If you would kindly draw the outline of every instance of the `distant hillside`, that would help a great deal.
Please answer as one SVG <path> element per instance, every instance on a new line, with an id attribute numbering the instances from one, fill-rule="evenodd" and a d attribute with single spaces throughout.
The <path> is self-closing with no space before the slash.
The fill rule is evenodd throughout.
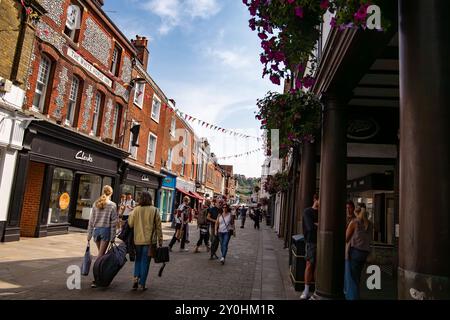
<path id="1" fill-rule="evenodd" d="M 235 175 L 235 178 L 238 183 L 238 187 L 236 191 L 237 195 L 241 196 L 240 197 L 241 202 L 249 202 L 250 197 L 251 195 L 254 191 L 254 187 L 256 186 L 260 187 L 260 178 L 248 178 L 244 176 L 246 175 Z"/>

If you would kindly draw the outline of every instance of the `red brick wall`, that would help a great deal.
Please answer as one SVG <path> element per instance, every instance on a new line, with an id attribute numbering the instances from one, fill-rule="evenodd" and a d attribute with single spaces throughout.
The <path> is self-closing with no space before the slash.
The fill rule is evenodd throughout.
<path id="1" fill-rule="evenodd" d="M 45 164 L 33 162 L 30 162 L 30 165 L 28 171 L 26 186 L 23 203 L 21 217 L 21 222 L 20 226 L 21 230 L 21 236 L 28 237 L 34 237 L 36 228 L 38 221 L 41 193 L 43 184 L 45 168 Z"/>

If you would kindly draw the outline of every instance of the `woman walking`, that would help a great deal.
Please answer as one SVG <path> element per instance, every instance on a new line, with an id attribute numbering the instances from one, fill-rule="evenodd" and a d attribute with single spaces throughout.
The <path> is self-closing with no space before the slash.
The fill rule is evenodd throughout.
<path id="1" fill-rule="evenodd" d="M 139 289 L 146 290 L 146 284 L 150 263 L 150 259 L 149 252 L 151 247 L 155 248 L 157 244 L 161 247 L 163 242 L 162 229 L 160 216 L 157 208 L 153 206 L 152 198 L 149 192 L 143 191 L 140 197 L 138 205 L 130 214 L 128 219 L 128 223 L 130 227 L 134 228 L 134 240 L 136 248 L 136 256 L 134 272 L 133 290 Z"/>
<path id="2" fill-rule="evenodd" d="M 183 203 L 179 206 L 177 211 L 175 232 L 171 241 L 169 244 L 169 248 L 171 251 L 173 246 L 177 240 L 181 240 L 180 251 L 186 252 L 190 250 L 185 249 L 186 237 L 186 232 L 187 226 L 189 222 L 189 216 L 192 210 L 189 205 L 190 199 L 187 195 L 183 199 Z"/>
<path id="3" fill-rule="evenodd" d="M 221 249 L 222 256 L 219 261 L 223 264 L 225 263 L 225 259 L 227 254 L 230 237 L 230 230 L 234 230 L 234 220 L 232 218 L 229 206 L 226 204 L 222 204 L 222 213 L 217 217 L 215 228 L 219 238 Z"/>
<path id="4" fill-rule="evenodd" d="M 104 255 L 108 247 L 108 244 L 114 242 L 116 232 L 116 228 L 118 220 L 117 209 L 117 204 L 110 200 L 113 193 L 112 187 L 106 184 L 103 189 L 103 193 L 99 199 L 95 202 L 89 222 L 88 229 L 88 235 L 87 240 L 89 244 L 92 237 L 93 237 L 98 249 L 98 258 Z M 95 283 L 94 281 L 90 287 L 96 287 Z"/>
<path id="5" fill-rule="evenodd" d="M 348 226 L 346 232 L 346 241 L 348 250 L 347 254 L 348 258 L 346 261 L 345 270 L 345 296 L 347 300 L 358 300 L 360 297 L 360 282 L 361 274 L 370 251 L 370 245 L 372 237 L 373 224 L 368 220 L 365 204 L 359 204 L 355 211 L 356 215 L 356 219 L 353 219 Z"/>
<path id="6" fill-rule="evenodd" d="M 206 201 L 203 205 L 203 207 L 200 211 L 196 216 L 197 222 L 197 226 L 200 232 L 199 239 L 195 248 L 194 253 L 199 253 L 199 248 L 201 245 L 203 241 L 209 253 L 210 249 L 209 244 L 209 227 L 207 219 L 209 206 L 210 206 L 210 202 L 211 201 L 207 200 Z"/>

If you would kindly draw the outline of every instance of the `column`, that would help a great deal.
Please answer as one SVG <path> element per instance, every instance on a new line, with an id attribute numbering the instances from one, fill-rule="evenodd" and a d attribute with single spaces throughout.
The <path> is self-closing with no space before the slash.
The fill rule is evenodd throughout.
<path id="1" fill-rule="evenodd" d="M 315 143 L 306 142 L 302 145 L 301 152 L 300 177 L 299 204 L 299 208 L 300 212 L 299 217 L 299 224 L 301 227 L 302 216 L 304 209 L 312 206 L 313 202 L 313 197 L 316 192 L 316 164 Z"/>
<path id="2" fill-rule="evenodd" d="M 315 299 L 338 299 L 343 298 L 345 240 L 345 214 L 346 192 L 346 124 L 345 105 L 341 103 L 336 95 L 332 93 L 326 96 L 323 114 L 320 178 L 320 199 L 319 222 L 318 240 Z"/>
<path id="3" fill-rule="evenodd" d="M 448 15 L 450 11 L 450 0 L 399 0 L 400 85 L 400 209 L 399 259 L 398 280 L 398 298 L 403 299 L 450 299 L 450 246 L 449 231 L 450 211 L 449 207 L 450 183 L 450 110 L 449 106 L 450 96 L 450 43 L 448 37 L 450 22 Z"/>

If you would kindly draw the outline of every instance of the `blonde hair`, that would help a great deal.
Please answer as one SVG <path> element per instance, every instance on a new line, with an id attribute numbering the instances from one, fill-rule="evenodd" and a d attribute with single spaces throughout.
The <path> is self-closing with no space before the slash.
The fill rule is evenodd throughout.
<path id="1" fill-rule="evenodd" d="M 108 200 L 113 193 L 113 190 L 111 186 L 107 185 L 106 184 L 103 188 L 103 194 L 97 200 L 95 204 L 95 206 L 99 209 L 104 209 Z"/>
<path id="2" fill-rule="evenodd" d="M 184 202 L 188 201 L 189 202 L 190 202 L 190 198 L 188 196 L 184 196 L 183 201 Z"/>
<path id="3" fill-rule="evenodd" d="M 356 215 L 357 213 L 357 218 L 363 221 L 365 230 L 367 231 L 368 227 L 369 227 L 370 221 L 368 218 L 368 213 L 366 209 L 366 208 L 358 206 L 355 210 Z"/>

